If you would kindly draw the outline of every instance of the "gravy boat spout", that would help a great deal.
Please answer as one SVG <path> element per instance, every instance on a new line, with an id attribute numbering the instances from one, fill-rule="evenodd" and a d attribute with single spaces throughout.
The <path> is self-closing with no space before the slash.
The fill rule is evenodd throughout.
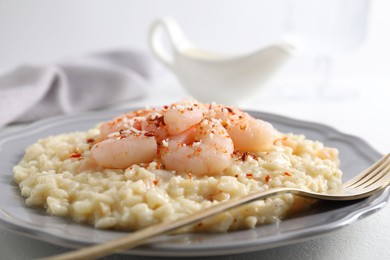
<path id="1" fill-rule="evenodd" d="M 203 102 L 215 102 L 233 105 L 237 105 L 243 100 L 254 95 L 282 66 L 291 57 L 296 49 L 290 44 L 285 42 L 274 44 L 248 54 L 236 56 L 219 54 L 200 49 L 190 42 L 184 34 L 178 24 L 171 18 L 162 18 L 153 23 L 150 30 L 149 42 L 151 50 L 155 57 L 174 73 L 180 82 L 193 97 Z"/>

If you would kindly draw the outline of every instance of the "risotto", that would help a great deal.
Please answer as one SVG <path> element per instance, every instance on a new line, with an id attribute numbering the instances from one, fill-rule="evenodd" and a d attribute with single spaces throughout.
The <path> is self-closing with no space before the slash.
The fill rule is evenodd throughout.
<path id="1" fill-rule="evenodd" d="M 174 120 L 174 128 L 169 123 L 169 109 L 173 108 L 181 112 L 198 103 L 194 101 L 186 101 L 185 106 L 174 104 L 158 110 L 154 109 L 133 112 L 97 126 L 85 132 L 77 132 L 48 137 L 37 141 L 26 149 L 24 157 L 14 168 L 14 179 L 19 186 L 28 206 L 45 208 L 52 215 L 69 217 L 78 222 L 87 223 L 101 229 L 135 230 L 168 220 L 173 220 L 233 198 L 275 187 L 295 187 L 318 192 L 325 192 L 342 184 L 337 149 L 326 147 L 318 141 L 307 140 L 304 136 L 272 130 L 271 144 L 262 141 L 258 145 L 264 148 L 257 150 L 240 142 L 241 134 L 234 137 L 234 129 L 228 127 L 235 124 L 235 120 L 226 120 L 214 112 L 222 111 L 226 114 L 233 113 L 251 120 L 247 114 L 234 108 L 218 105 L 209 105 L 201 104 L 201 118 L 195 122 L 183 127 Z M 230 230 L 252 228 L 258 225 L 277 222 L 286 217 L 292 210 L 303 210 L 311 204 L 311 200 L 303 200 L 291 194 L 284 194 L 257 201 L 220 214 L 187 228 L 188 231 L 222 232 Z M 149 116 L 155 126 L 168 130 L 159 137 L 156 129 L 148 132 L 146 127 L 136 123 Z M 128 147 L 131 158 L 124 158 L 125 164 L 121 161 L 122 155 L 114 149 L 122 149 L 123 146 Z M 149 150 L 144 146 L 131 146 L 139 139 L 131 140 L 135 136 L 151 145 Z M 246 133 L 258 125 L 251 121 L 242 130 Z M 189 141 L 188 133 L 183 137 L 184 132 L 191 132 L 195 137 Z M 126 117 L 131 123 L 127 126 L 122 122 Z M 252 134 L 249 144 L 256 143 Z M 102 152 L 112 154 L 107 156 L 99 157 Z M 121 122 L 118 130 L 113 122 Z M 202 133 L 208 129 L 206 134 L 200 136 L 195 133 Z M 106 131 L 108 127 L 116 127 L 110 131 Z M 124 130 L 134 128 L 126 134 Z M 221 132 L 216 131 L 221 124 Z M 131 143 L 119 143 L 125 140 Z M 155 123 L 164 120 L 162 124 Z M 271 129 L 267 124 L 265 129 Z M 216 138 L 220 134 L 221 139 Z"/>

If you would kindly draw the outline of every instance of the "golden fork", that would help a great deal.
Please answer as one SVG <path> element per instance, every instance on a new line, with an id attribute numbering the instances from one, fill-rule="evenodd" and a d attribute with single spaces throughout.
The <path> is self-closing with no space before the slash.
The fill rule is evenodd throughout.
<path id="1" fill-rule="evenodd" d="M 390 155 L 389 153 L 370 167 L 352 179 L 342 185 L 339 189 L 331 191 L 325 194 L 319 193 L 293 188 L 275 188 L 226 201 L 206 209 L 173 221 L 165 222 L 134 232 L 121 238 L 110 241 L 106 243 L 93 246 L 47 258 L 44 259 L 58 260 L 73 259 L 92 259 L 115 253 L 138 246 L 147 242 L 147 240 L 158 235 L 165 234 L 182 227 L 191 224 L 229 209 L 257 200 L 283 193 L 292 193 L 301 196 L 314 198 L 324 200 L 355 200 L 367 197 L 387 187 L 390 183 Z"/>

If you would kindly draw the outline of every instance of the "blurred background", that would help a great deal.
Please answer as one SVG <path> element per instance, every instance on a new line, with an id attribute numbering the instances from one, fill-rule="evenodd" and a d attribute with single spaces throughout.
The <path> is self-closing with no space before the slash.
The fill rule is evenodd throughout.
<path id="1" fill-rule="evenodd" d="M 147 50 L 147 33 L 149 26 L 153 20 L 164 15 L 170 15 L 178 21 L 190 39 L 203 48 L 228 53 L 246 53 L 287 37 L 294 38 L 299 41 L 306 37 L 300 44 L 299 54 L 274 81 L 274 85 L 281 85 L 285 82 L 291 82 L 294 76 L 300 88 L 303 83 L 296 77 L 315 74 L 312 58 L 326 50 L 326 55 L 332 56 L 332 80 L 339 81 L 339 85 L 347 85 L 352 86 L 356 83 L 375 80 L 379 82 L 388 81 L 390 53 L 387 49 L 390 44 L 390 36 L 388 32 L 390 21 L 388 14 L 390 3 L 385 0 L 341 0 L 337 1 L 279 0 L 270 1 L 264 0 L 248 0 L 243 2 L 234 0 L 216 0 L 212 1 L 200 0 L 165 0 L 161 1 L 151 0 L 138 1 L 132 0 L 86 0 L 82 1 L 72 0 L 65 1 L 41 0 L 32 1 L 14 0 L 0 0 L 0 73 L 7 71 L 23 63 L 50 63 L 69 56 L 75 56 L 95 51 L 129 48 Z M 323 17 L 328 17 L 326 24 L 320 24 Z M 296 35 L 302 38 L 296 39 Z"/>

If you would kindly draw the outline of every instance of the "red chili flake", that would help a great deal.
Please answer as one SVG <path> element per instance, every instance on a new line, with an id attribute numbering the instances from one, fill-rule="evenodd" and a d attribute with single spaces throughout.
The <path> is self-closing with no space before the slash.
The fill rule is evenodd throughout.
<path id="1" fill-rule="evenodd" d="M 146 132 L 144 135 L 144 136 L 151 137 L 155 136 L 154 132 Z"/>
<path id="2" fill-rule="evenodd" d="M 271 176 L 267 175 L 265 177 L 265 182 L 267 182 L 268 183 L 270 179 L 270 177 Z"/>
<path id="3" fill-rule="evenodd" d="M 249 178 L 253 178 L 253 174 L 249 173 L 245 175 Z"/>
<path id="4" fill-rule="evenodd" d="M 289 176 L 289 177 L 292 176 L 290 173 L 286 172 L 284 172 L 284 175 Z"/>
<path id="5" fill-rule="evenodd" d="M 248 152 L 244 152 L 242 156 L 241 155 L 241 159 L 242 161 L 246 161 L 249 155 Z"/>
<path id="6" fill-rule="evenodd" d="M 226 107 L 226 108 L 230 114 L 231 113 L 233 112 L 233 109 L 229 107 Z"/>
<path id="7" fill-rule="evenodd" d="M 74 153 L 72 154 L 71 154 L 70 158 L 80 158 L 81 156 L 81 154 L 79 153 Z"/>
<path id="8" fill-rule="evenodd" d="M 94 143 L 95 141 L 95 139 L 91 138 L 89 138 L 85 141 L 88 143 Z"/>
<path id="9" fill-rule="evenodd" d="M 157 169 L 161 169 L 161 163 L 157 162 L 155 165 L 156 170 Z"/>
<path id="10" fill-rule="evenodd" d="M 165 116 L 159 116 L 161 117 L 157 117 L 152 121 L 155 121 L 155 125 L 156 127 L 165 126 L 164 117 Z"/>
<path id="11" fill-rule="evenodd" d="M 155 179 L 154 181 L 153 179 L 153 184 L 156 185 L 158 185 L 159 181 L 160 180 Z"/>
<path id="12" fill-rule="evenodd" d="M 120 135 L 119 139 L 125 139 L 126 137 L 126 135 Z"/>
<path id="13" fill-rule="evenodd" d="M 162 107 L 165 109 L 168 109 L 168 106 L 166 105 Z"/>

